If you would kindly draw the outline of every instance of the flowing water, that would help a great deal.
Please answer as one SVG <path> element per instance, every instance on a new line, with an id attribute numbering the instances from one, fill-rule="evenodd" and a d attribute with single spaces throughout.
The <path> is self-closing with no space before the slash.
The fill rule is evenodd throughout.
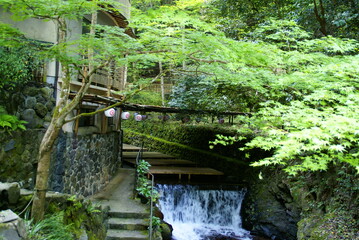
<path id="1" fill-rule="evenodd" d="M 159 202 L 160 208 L 164 216 L 164 220 L 172 225 L 173 229 L 173 239 L 176 240 L 240 240 L 248 240 L 252 239 L 248 231 L 242 229 L 240 213 L 241 205 L 245 192 L 244 190 L 229 191 L 227 190 L 200 190 L 198 186 L 184 185 L 174 185 L 158 184 L 157 187 L 161 195 Z"/>

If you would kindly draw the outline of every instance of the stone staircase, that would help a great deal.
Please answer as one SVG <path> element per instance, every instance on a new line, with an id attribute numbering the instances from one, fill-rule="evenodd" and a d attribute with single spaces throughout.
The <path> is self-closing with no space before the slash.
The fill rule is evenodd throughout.
<path id="1" fill-rule="evenodd" d="M 108 228 L 106 240 L 116 240 L 120 239 L 131 240 L 143 240 L 148 239 L 148 213 L 130 212 L 120 212 L 111 210 L 109 213 L 110 217 L 108 221 Z"/>
<path id="2" fill-rule="evenodd" d="M 92 197 L 93 201 L 101 205 L 105 209 L 109 209 L 108 230 L 106 240 L 143 240 L 148 239 L 149 214 L 149 205 L 141 204 L 138 199 L 133 199 L 133 192 L 135 180 L 135 169 L 121 168 L 117 174 L 105 188 L 100 192 Z"/>

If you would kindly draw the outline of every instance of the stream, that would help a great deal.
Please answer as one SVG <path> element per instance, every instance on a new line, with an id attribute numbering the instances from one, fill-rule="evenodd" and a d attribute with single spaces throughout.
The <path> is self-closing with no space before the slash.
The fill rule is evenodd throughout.
<path id="1" fill-rule="evenodd" d="M 173 229 L 173 240 L 248 240 L 252 239 L 249 232 L 243 229 L 240 214 L 241 204 L 245 194 L 245 190 L 202 190 L 199 186 L 185 185 L 176 185 L 158 184 L 156 187 L 161 195 L 159 202 L 159 206 L 164 216 L 165 221 L 172 225 Z"/>

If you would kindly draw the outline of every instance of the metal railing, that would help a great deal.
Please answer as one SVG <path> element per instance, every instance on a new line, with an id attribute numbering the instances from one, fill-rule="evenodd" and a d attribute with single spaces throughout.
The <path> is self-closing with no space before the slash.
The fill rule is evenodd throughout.
<path id="1" fill-rule="evenodd" d="M 149 240 L 152 240 L 153 232 L 153 226 L 152 222 L 153 214 L 153 203 L 154 185 L 154 175 L 149 172 L 148 171 L 148 176 L 151 176 L 151 189 L 150 204 L 150 208 L 149 227 Z M 138 173 L 138 168 L 139 164 L 142 159 L 143 151 L 143 144 L 142 142 L 141 147 L 136 157 L 136 164 L 135 179 L 134 196 L 136 196 L 137 191 L 136 189 L 138 185 L 139 174 Z"/>
<path id="2" fill-rule="evenodd" d="M 151 177 L 151 189 L 150 206 L 150 218 L 149 225 L 150 223 L 149 230 L 149 239 L 152 240 L 153 230 L 152 222 L 153 214 L 153 198 L 154 182 L 154 175 L 150 173 L 148 173 Z"/>
<path id="3" fill-rule="evenodd" d="M 139 163 L 142 158 L 143 150 L 143 142 L 140 149 L 138 152 L 137 157 L 136 155 L 135 168 L 135 184 L 133 192 L 133 196 L 134 198 L 136 197 L 138 182 L 139 177 L 138 170 Z"/>

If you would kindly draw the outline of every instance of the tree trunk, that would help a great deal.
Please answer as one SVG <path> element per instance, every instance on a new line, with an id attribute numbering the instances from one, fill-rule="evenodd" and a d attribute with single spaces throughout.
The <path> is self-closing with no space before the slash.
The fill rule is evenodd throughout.
<path id="1" fill-rule="evenodd" d="M 164 81 L 164 76 L 162 75 L 163 71 L 162 63 L 160 60 L 159 65 L 159 70 L 161 75 L 160 80 L 161 78 L 161 90 L 162 106 L 166 105 L 165 104 L 165 96 Z"/>
<path id="2" fill-rule="evenodd" d="M 314 4 L 314 11 L 316 18 L 320 25 L 320 30 L 324 36 L 328 36 L 327 29 L 326 25 L 327 25 L 325 17 L 325 11 L 324 7 L 323 2 L 322 0 L 319 0 L 319 6 L 318 8 L 317 0 L 313 0 Z"/>
<path id="3" fill-rule="evenodd" d="M 36 223 L 37 222 L 43 219 L 45 210 L 45 204 L 47 187 L 48 183 L 49 173 L 51 158 L 52 148 L 61 128 L 57 126 L 55 118 L 53 119 L 50 124 L 42 140 L 40 145 L 40 149 L 38 159 L 38 163 L 34 196 L 32 207 L 32 217 Z"/>

